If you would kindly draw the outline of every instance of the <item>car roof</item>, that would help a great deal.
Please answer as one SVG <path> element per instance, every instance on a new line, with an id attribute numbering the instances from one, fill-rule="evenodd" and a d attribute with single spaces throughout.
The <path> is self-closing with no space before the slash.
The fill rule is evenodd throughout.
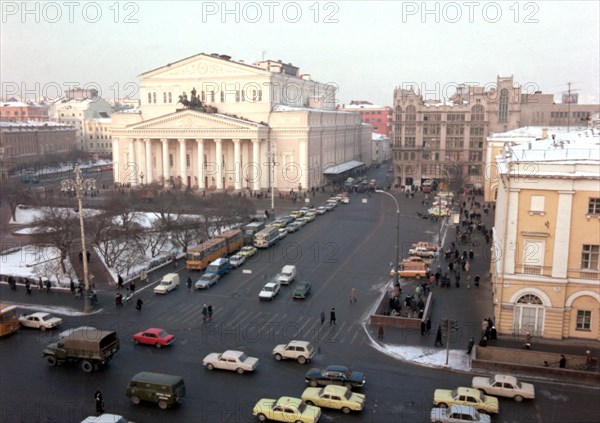
<path id="1" fill-rule="evenodd" d="M 513 376 L 510 375 L 496 374 L 492 379 L 496 381 L 504 382 L 509 383 L 513 383 L 513 384 L 517 383 L 517 378 Z"/>
<path id="2" fill-rule="evenodd" d="M 277 398 L 276 404 L 280 406 L 291 405 L 297 408 L 299 407 L 302 401 L 301 399 L 287 396 L 283 396 L 278 399 Z"/>
<path id="3" fill-rule="evenodd" d="M 454 412 L 462 414 L 466 414 L 475 415 L 476 411 L 474 407 L 463 405 L 451 405 L 449 408 L 449 412 Z"/>
<path id="4" fill-rule="evenodd" d="M 345 386 L 335 385 L 327 385 L 323 388 L 323 392 L 328 394 L 339 395 L 343 396 L 346 392 L 349 389 Z"/>
<path id="5" fill-rule="evenodd" d="M 148 328 L 148 329 L 141 331 L 144 332 L 158 333 L 163 331 L 163 329 L 157 328 Z"/>
<path id="6" fill-rule="evenodd" d="M 146 382 L 150 383 L 169 384 L 173 384 L 177 383 L 181 380 L 183 380 L 183 378 L 179 376 L 158 373 L 150 372 L 140 372 L 132 377 L 132 381 Z"/>
<path id="7" fill-rule="evenodd" d="M 478 389 L 465 387 L 459 387 L 456 389 L 458 393 L 462 395 L 466 395 L 479 396 L 481 393 Z"/>
<path id="8" fill-rule="evenodd" d="M 288 345 L 304 346 L 308 346 L 311 344 L 307 341 L 296 340 L 292 340 L 288 342 Z"/>
<path id="9" fill-rule="evenodd" d="M 269 282 L 265 284 L 265 287 L 269 286 L 273 286 L 278 284 L 275 282 Z"/>
<path id="10" fill-rule="evenodd" d="M 50 316 L 50 314 L 45 312 L 34 312 L 36 313 L 32 313 L 28 315 L 26 316 L 28 317 L 41 317 Z"/>
<path id="11" fill-rule="evenodd" d="M 328 365 L 325 370 L 328 371 L 345 372 L 349 370 L 350 369 L 346 366 L 340 365 Z"/>
<path id="12" fill-rule="evenodd" d="M 227 350 L 222 353 L 222 356 L 234 357 L 238 358 L 244 354 L 244 352 L 235 350 Z"/>
<path id="13" fill-rule="evenodd" d="M 226 262 L 228 260 L 224 258 L 219 258 L 217 259 L 215 259 L 212 263 L 211 261 L 210 265 L 219 265 Z"/>

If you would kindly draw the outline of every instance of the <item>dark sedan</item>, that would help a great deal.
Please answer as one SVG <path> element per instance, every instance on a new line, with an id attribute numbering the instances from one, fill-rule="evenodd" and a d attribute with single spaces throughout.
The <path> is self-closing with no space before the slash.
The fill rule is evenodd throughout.
<path id="1" fill-rule="evenodd" d="M 362 372 L 354 371 L 346 366 L 336 365 L 331 365 L 324 369 L 312 368 L 306 373 L 305 380 L 311 386 L 315 387 L 320 385 L 322 386 L 334 384 L 337 385 L 343 385 L 349 388 L 358 388 L 363 386 L 366 381 L 364 374 Z"/>

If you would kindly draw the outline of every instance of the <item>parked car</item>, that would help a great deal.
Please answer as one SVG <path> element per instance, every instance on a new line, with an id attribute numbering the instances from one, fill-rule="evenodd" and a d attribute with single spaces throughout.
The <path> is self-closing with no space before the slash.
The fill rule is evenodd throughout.
<path id="1" fill-rule="evenodd" d="M 179 286 L 179 275 L 176 273 L 171 273 L 164 275 L 160 283 L 153 290 L 155 294 L 166 294 L 175 289 Z"/>
<path id="2" fill-rule="evenodd" d="M 453 405 L 465 405 L 473 407 L 479 412 L 492 413 L 494 414 L 499 413 L 499 403 L 498 399 L 492 396 L 488 396 L 473 388 L 459 387 L 453 390 L 435 389 L 433 404 L 442 407 L 447 407 Z"/>
<path id="3" fill-rule="evenodd" d="M 490 423 L 491 419 L 489 415 L 483 413 L 479 413 L 475 408 L 469 406 L 459 405 L 453 405 L 447 408 L 441 408 L 437 407 L 432 409 L 430 414 L 431 422 L 438 423 Z"/>
<path id="4" fill-rule="evenodd" d="M 429 258 L 433 258 L 434 257 L 436 253 L 435 252 L 423 247 L 417 247 L 409 250 L 409 255 L 414 256 Z"/>
<path id="5" fill-rule="evenodd" d="M 132 336 L 132 340 L 137 344 L 142 344 L 153 345 L 157 348 L 160 348 L 164 346 L 167 346 L 174 342 L 175 336 L 168 333 L 162 329 L 158 328 L 150 328 L 144 331 L 138 332 Z"/>
<path id="6" fill-rule="evenodd" d="M 281 285 L 289 285 L 295 279 L 296 275 L 296 266 L 294 265 L 284 265 L 280 273 L 277 274 L 276 278 Z"/>
<path id="7" fill-rule="evenodd" d="M 311 222 L 315 220 L 316 216 L 316 212 L 307 212 L 304 216 L 303 218 L 309 222 Z"/>
<path id="8" fill-rule="evenodd" d="M 304 227 L 308 222 L 309 221 L 302 217 L 297 219 L 292 223 L 296 223 L 300 224 L 300 228 Z"/>
<path id="9" fill-rule="evenodd" d="M 200 277 L 195 283 L 194 286 L 196 290 L 202 289 L 206 289 L 215 284 L 219 281 L 220 277 L 218 274 L 210 273 L 206 273 Z"/>
<path id="10" fill-rule="evenodd" d="M 296 232 L 301 228 L 301 224 L 296 222 L 291 222 L 286 228 L 287 232 L 290 233 Z"/>
<path id="11" fill-rule="evenodd" d="M 346 414 L 352 411 L 362 411 L 367 397 L 363 394 L 353 393 L 348 387 L 332 385 L 328 385 L 322 388 L 318 388 L 310 387 L 305 389 L 301 397 L 308 405 L 315 405 L 321 407 L 340 410 Z"/>
<path id="12" fill-rule="evenodd" d="M 326 210 L 327 211 L 332 211 L 336 206 L 336 204 L 334 203 L 328 203 L 323 206 Z"/>
<path id="13" fill-rule="evenodd" d="M 310 208 L 306 206 L 302 207 L 299 211 L 304 215 L 310 211 Z"/>
<path id="14" fill-rule="evenodd" d="M 218 258 L 210 263 L 206 269 L 206 273 L 211 273 L 216 274 L 220 276 L 223 276 L 229 273 L 231 266 L 229 260 L 226 258 Z"/>
<path id="15" fill-rule="evenodd" d="M 311 290 L 311 283 L 307 281 L 302 281 L 297 284 L 295 289 L 294 290 L 292 295 L 294 300 L 295 299 L 304 299 L 307 297 Z"/>
<path id="16" fill-rule="evenodd" d="M 229 258 L 229 261 L 232 268 L 236 268 L 242 265 L 246 261 L 246 257 L 240 254 L 235 254 Z"/>
<path id="17" fill-rule="evenodd" d="M 366 380 L 364 373 L 356 371 L 354 371 L 346 366 L 336 365 L 331 365 L 323 370 L 318 368 L 312 368 L 306 373 L 305 380 L 311 387 L 330 385 L 343 385 L 349 388 L 360 388 L 365 384 Z"/>
<path id="18" fill-rule="evenodd" d="M 54 328 L 62 323 L 62 319 L 43 312 L 38 312 L 27 315 L 23 315 L 19 317 L 19 321 L 22 326 L 32 328 L 39 329 L 43 331 Z"/>
<path id="19" fill-rule="evenodd" d="M 349 204 L 350 202 L 350 198 L 349 196 L 345 196 L 341 199 L 341 203 L 344 204 Z"/>
<path id="20" fill-rule="evenodd" d="M 324 207 L 326 206 L 320 206 L 316 208 L 316 213 L 320 215 L 325 214 L 328 210 Z"/>
<path id="21" fill-rule="evenodd" d="M 248 258 L 252 257 L 257 252 L 257 248 L 253 246 L 245 246 L 243 247 L 242 247 L 238 253 L 238 254 Z"/>
<path id="22" fill-rule="evenodd" d="M 516 377 L 502 374 L 497 374 L 492 377 L 474 377 L 472 380 L 472 387 L 478 389 L 486 394 L 491 395 L 512 398 L 519 403 L 525 399 L 535 399 L 535 390 L 534 385 L 518 381 Z"/>
<path id="23" fill-rule="evenodd" d="M 240 374 L 249 371 L 254 371 L 258 364 L 258 358 L 251 357 L 247 356 L 244 352 L 232 350 L 228 350 L 222 353 L 209 353 L 203 360 L 203 364 L 207 369 L 212 370 L 216 368 L 226 370 L 235 371 Z"/>
<path id="24" fill-rule="evenodd" d="M 286 344 L 280 344 L 275 347 L 272 352 L 273 357 L 278 361 L 285 359 L 290 359 L 298 361 L 300 364 L 304 364 L 310 361 L 315 356 L 315 350 L 310 342 L 297 340 L 293 340 Z"/>
<path id="25" fill-rule="evenodd" d="M 253 415 L 261 421 L 271 420 L 284 422 L 316 423 L 319 419 L 321 415 L 321 410 L 319 407 L 308 405 L 298 398 L 288 397 L 281 397 L 276 400 L 263 398 L 258 401 L 253 408 Z"/>
<path id="26" fill-rule="evenodd" d="M 279 238 L 282 239 L 287 236 L 287 232 L 288 234 L 287 228 L 279 228 Z"/>
<path id="27" fill-rule="evenodd" d="M 277 281 L 272 281 L 265 284 L 265 285 L 262 289 L 259 294 L 259 299 L 262 300 L 266 300 L 270 301 L 277 295 L 279 291 L 280 285 Z"/>
<path id="28" fill-rule="evenodd" d="M 294 218 L 295 219 L 302 217 L 305 213 L 301 211 L 292 211 L 289 215 L 289 216 Z"/>

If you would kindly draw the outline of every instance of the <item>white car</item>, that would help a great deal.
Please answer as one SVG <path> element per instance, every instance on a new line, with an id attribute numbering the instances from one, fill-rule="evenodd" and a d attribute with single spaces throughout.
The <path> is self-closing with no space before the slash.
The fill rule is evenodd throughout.
<path id="1" fill-rule="evenodd" d="M 282 239 L 286 236 L 288 232 L 286 228 L 279 228 L 279 238 Z"/>
<path id="2" fill-rule="evenodd" d="M 26 327 L 35 328 L 44 331 L 47 329 L 51 329 L 61 324 L 62 323 L 62 319 L 43 312 L 37 312 L 27 315 L 22 315 L 19 319 L 20 324 Z"/>
<path id="3" fill-rule="evenodd" d="M 247 356 L 244 352 L 232 350 L 228 350 L 222 353 L 211 353 L 206 356 L 203 361 L 203 364 L 207 369 L 212 370 L 216 368 L 226 370 L 235 371 L 240 374 L 249 371 L 254 371 L 258 364 L 258 358 L 251 357 Z"/>
<path id="4" fill-rule="evenodd" d="M 285 359 L 289 359 L 296 360 L 299 364 L 304 364 L 310 361 L 315 356 L 315 350 L 310 342 L 298 340 L 293 340 L 286 344 L 280 344 L 275 347 L 272 352 L 273 357 L 278 361 Z"/>
<path id="5" fill-rule="evenodd" d="M 240 266 L 246 261 L 246 257 L 237 253 L 229 258 L 229 261 L 232 268 L 236 268 Z"/>
<path id="6" fill-rule="evenodd" d="M 320 206 L 316 209 L 316 213 L 320 215 L 324 214 L 328 211 L 327 210 L 324 206 Z"/>
<path id="7" fill-rule="evenodd" d="M 461 405 L 453 405 L 446 408 L 441 408 L 437 407 L 432 409 L 430 414 L 431 422 L 438 423 L 491 423 L 491 418 L 488 414 L 480 413 L 472 407 Z"/>
<path id="8" fill-rule="evenodd" d="M 531 384 L 518 381 L 517 378 L 509 375 L 497 374 L 492 377 L 474 377 L 472 380 L 472 387 L 478 389 L 488 395 L 499 396 L 511 398 L 520 403 L 523 399 L 535 399 L 535 390 L 533 385 Z"/>
<path id="9" fill-rule="evenodd" d="M 280 285 L 278 282 L 268 282 L 262 289 L 259 294 L 259 299 L 262 300 L 271 300 L 277 295 L 279 291 Z"/>
<path id="10" fill-rule="evenodd" d="M 350 197 L 346 196 L 344 196 L 341 201 L 342 204 L 349 204 L 350 202 Z"/>
<path id="11" fill-rule="evenodd" d="M 80 423 L 134 423 L 119 415 L 109 414 L 106 413 L 99 416 L 89 416 Z"/>
<path id="12" fill-rule="evenodd" d="M 213 273 L 206 273 L 200 277 L 195 283 L 194 286 L 196 290 L 205 289 L 206 289 L 217 283 L 221 277 L 217 274 Z"/>
<path id="13" fill-rule="evenodd" d="M 414 256 L 431 258 L 435 257 L 436 252 L 423 247 L 417 247 L 409 250 L 409 255 L 413 255 Z"/>
<path id="14" fill-rule="evenodd" d="M 285 285 L 289 285 L 295 279 L 296 273 L 296 266 L 294 265 L 285 265 L 279 274 L 277 274 L 276 278 L 280 284 Z"/>

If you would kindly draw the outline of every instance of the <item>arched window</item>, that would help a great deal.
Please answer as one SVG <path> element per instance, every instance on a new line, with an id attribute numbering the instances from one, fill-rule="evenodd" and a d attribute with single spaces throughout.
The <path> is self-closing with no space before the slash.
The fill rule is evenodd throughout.
<path id="1" fill-rule="evenodd" d="M 534 336 L 541 336 L 543 332 L 544 313 L 545 309 L 542 300 L 537 296 L 533 294 L 525 294 L 518 299 L 515 305 L 513 325 L 515 333 L 524 335 L 524 334 L 529 333 Z"/>
<path id="2" fill-rule="evenodd" d="M 498 115 L 499 121 L 500 122 L 507 122 L 508 116 L 508 89 L 504 88 L 500 91 Z"/>

